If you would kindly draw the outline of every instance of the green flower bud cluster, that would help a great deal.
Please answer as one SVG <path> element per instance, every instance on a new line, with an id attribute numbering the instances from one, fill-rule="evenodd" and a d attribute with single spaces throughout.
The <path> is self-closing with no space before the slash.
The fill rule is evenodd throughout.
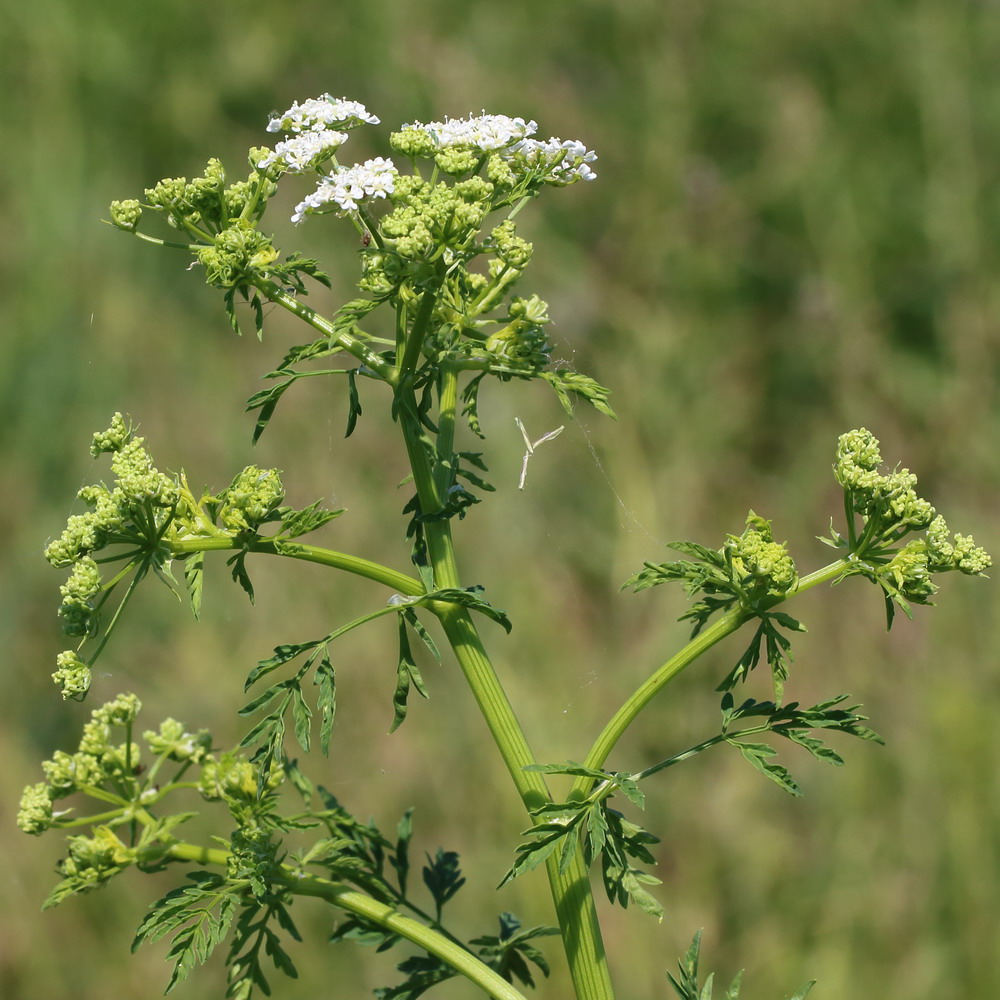
<path id="1" fill-rule="evenodd" d="M 95 509 L 79 515 L 71 515 L 61 535 L 47 545 L 44 554 L 47 561 L 56 568 L 71 566 L 78 558 L 104 547 L 122 526 L 124 519 L 119 501 L 122 497 L 116 497 L 108 491 L 94 493 L 101 487 L 84 487 L 77 495 L 86 502 L 94 504 Z"/>
<path id="2" fill-rule="evenodd" d="M 43 782 L 27 786 L 22 794 L 16 819 L 17 825 L 23 832 L 33 835 L 39 835 L 52 825 L 53 821 L 52 795 L 48 783 Z"/>
<path id="3" fill-rule="evenodd" d="M 494 186 L 482 178 L 476 177 L 450 185 L 443 183 L 431 184 L 413 176 L 399 178 L 391 199 L 395 209 L 380 221 L 380 231 L 393 250 L 402 257 L 412 259 L 427 259 L 443 247 L 465 250 L 480 228 L 491 207 L 490 199 Z"/>
<path id="4" fill-rule="evenodd" d="M 93 600 L 101 590 L 102 579 L 97 563 L 89 556 L 82 556 L 73 565 L 69 578 L 60 588 L 63 599 L 59 610 L 64 634 L 71 636 L 85 636 L 92 633 L 94 626 L 94 611 Z"/>
<path id="5" fill-rule="evenodd" d="M 105 431 L 94 432 L 90 451 L 93 457 L 98 458 L 101 454 L 119 452 L 131 440 L 133 429 L 131 423 L 126 421 L 121 412 L 116 412 L 113 416 L 109 427 Z"/>
<path id="6" fill-rule="evenodd" d="M 171 477 L 161 473 L 153 466 L 152 457 L 144 445 L 144 438 L 133 438 L 113 455 L 112 470 L 116 476 L 118 490 L 127 503 L 130 510 L 147 502 L 160 507 L 172 507 L 177 503 L 180 490 L 177 482 Z"/>
<path id="7" fill-rule="evenodd" d="M 72 880 L 75 892 L 84 892 L 99 886 L 136 861 L 136 851 L 123 843 L 108 826 L 99 826 L 94 828 L 92 836 L 74 836 L 67 839 L 68 855 L 57 867 L 64 879 Z"/>
<path id="8" fill-rule="evenodd" d="M 199 780 L 199 793 L 208 801 L 224 800 L 233 810 L 240 810 L 256 802 L 260 769 L 258 765 L 228 750 L 217 758 L 210 756 L 205 760 Z M 264 786 L 269 789 L 277 788 L 284 780 L 284 771 L 279 767 L 271 767 Z"/>
<path id="9" fill-rule="evenodd" d="M 956 569 L 968 575 L 980 575 L 991 566 L 991 556 L 981 547 L 977 547 L 972 536 L 967 536 L 956 533 L 953 540 L 949 540 L 949 530 L 944 518 L 938 515 L 927 529 L 926 536 L 929 567 L 934 573 Z"/>
<path id="10" fill-rule="evenodd" d="M 511 303 L 509 314 L 510 320 L 508 324 L 488 337 L 484 346 L 487 353 L 504 366 L 533 373 L 543 368 L 548 364 L 552 347 L 542 327 L 549 322 L 546 303 L 535 295 L 529 299 L 515 298 Z"/>
<path id="11" fill-rule="evenodd" d="M 142 205 L 134 199 L 112 201 L 110 208 L 111 221 L 118 228 L 128 232 L 135 232 L 138 223 L 142 214 Z"/>
<path id="12" fill-rule="evenodd" d="M 205 760 L 210 750 L 212 741 L 211 734 L 206 730 L 201 730 L 196 733 L 187 732 L 182 723 L 172 718 L 167 718 L 162 722 L 158 731 L 148 730 L 143 733 L 143 737 L 152 753 L 156 756 L 179 762 L 191 762 L 197 764 Z"/>
<path id="13" fill-rule="evenodd" d="M 434 154 L 434 161 L 437 167 L 444 173 L 454 176 L 460 176 L 474 172 L 482 161 L 483 153 L 467 149 L 453 148 L 446 148 Z"/>
<path id="14" fill-rule="evenodd" d="M 404 126 L 400 131 L 392 132 L 389 137 L 389 144 L 394 151 L 411 159 L 424 158 L 433 158 L 437 149 L 437 143 L 429 131 L 419 127 L 411 126 Z"/>
<path id="15" fill-rule="evenodd" d="M 196 252 L 197 259 L 205 269 L 206 282 L 215 288 L 232 288 L 245 284 L 249 275 L 256 270 L 266 270 L 276 260 L 278 253 L 270 238 L 257 230 L 248 221 L 240 220 L 219 233 L 213 244 L 199 248 Z"/>
<path id="16" fill-rule="evenodd" d="M 490 237 L 495 249 L 497 258 L 509 267 L 522 271 L 529 264 L 534 246 L 516 235 L 516 224 L 511 220 L 507 220 L 496 227 L 490 232 Z"/>
<path id="17" fill-rule="evenodd" d="M 858 532 L 853 523 L 848 523 L 849 537 L 845 539 L 835 533 L 827 542 L 835 547 L 850 549 L 853 553 L 852 572 L 859 572 L 881 585 L 888 598 L 907 610 L 908 602 L 927 604 L 938 589 L 932 574 L 954 570 L 970 575 L 982 575 L 991 564 L 990 554 L 976 544 L 971 536 L 951 535 L 943 517 L 936 514 L 932 505 L 915 493 L 917 477 L 905 469 L 880 474 L 881 457 L 878 440 L 867 430 L 863 428 L 842 435 L 838 442 L 834 473 L 847 496 L 849 511 L 861 515 L 865 522 L 863 532 Z M 900 547 L 895 546 L 907 533 L 925 530 L 925 537 L 912 539 Z"/>
<path id="18" fill-rule="evenodd" d="M 46 781 L 25 788 L 17 820 L 18 826 L 26 833 L 39 834 L 52 825 L 56 817 L 51 802 L 78 792 L 109 784 L 120 790 L 122 780 L 133 781 L 139 761 L 139 747 L 133 743 L 118 745 L 111 743 L 115 728 L 130 728 L 141 706 L 139 699 L 133 694 L 123 694 L 93 711 L 89 722 L 85 725 L 79 746 L 75 754 L 57 750 L 53 758 L 41 764 Z"/>
<path id="19" fill-rule="evenodd" d="M 251 203 L 259 188 L 263 190 L 259 197 L 264 201 L 276 192 L 276 185 L 272 183 L 266 183 L 260 178 L 252 175 L 248 179 L 235 182 L 227 187 L 223 192 L 223 208 L 226 216 L 231 219 L 240 217 L 246 208 Z"/>
<path id="20" fill-rule="evenodd" d="M 286 166 L 279 162 L 275 162 L 265 167 L 259 167 L 260 162 L 270 157 L 273 151 L 268 146 L 253 146 L 248 151 L 247 160 L 251 170 L 267 176 L 272 179 L 276 180 L 287 170 Z"/>
<path id="21" fill-rule="evenodd" d="M 91 450 L 95 456 L 105 452 L 113 453 L 112 468 L 117 477 L 114 490 L 99 483 L 83 487 L 77 496 L 94 509 L 83 514 L 70 516 L 62 534 L 45 548 L 45 558 L 58 569 L 69 566 L 119 538 L 126 523 L 132 519 L 139 507 L 149 504 L 155 507 L 171 507 L 178 501 L 179 487 L 174 479 L 158 472 L 143 444 L 144 438 L 133 438 L 120 413 L 116 413 L 109 429 L 95 433 Z M 92 571 L 88 568 L 82 572 L 87 579 L 91 578 Z"/>
<path id="22" fill-rule="evenodd" d="M 73 754 L 58 750 L 50 760 L 43 761 L 41 766 L 53 799 L 64 798 L 83 788 L 99 786 L 105 776 L 104 758 L 110 750 L 110 746 L 98 747 L 92 737 L 87 744 L 95 749 L 97 753 L 84 752 L 79 750 Z M 119 758 L 116 750 L 112 762 L 112 770 L 116 773 L 119 769 Z"/>
<path id="23" fill-rule="evenodd" d="M 53 681 L 62 688 L 62 697 L 66 700 L 83 700 L 89 690 L 91 682 L 91 671 L 89 665 L 79 657 L 75 651 L 67 650 L 57 655 L 57 669 L 52 675 Z"/>
<path id="24" fill-rule="evenodd" d="M 284 489 L 279 471 L 275 469 L 263 470 L 255 466 L 248 466 L 234 479 L 231 485 L 216 498 L 220 505 L 217 518 L 226 529 L 235 532 L 254 530 L 276 510 L 284 497 Z"/>
<path id="25" fill-rule="evenodd" d="M 932 581 L 928 563 L 927 544 L 923 539 L 913 539 L 901 548 L 893 557 L 882 572 L 884 578 L 892 581 L 895 588 L 904 599 L 919 604 L 927 604 L 938 588 Z"/>
<path id="26" fill-rule="evenodd" d="M 170 223 L 182 229 L 186 225 L 206 228 L 213 231 L 225 225 L 226 215 L 223 208 L 226 183 L 225 171 L 219 159 L 213 158 L 208 161 L 204 174 L 189 181 L 185 177 L 164 179 L 144 192 L 149 207 L 166 213 Z"/>
<path id="27" fill-rule="evenodd" d="M 112 728 L 128 726 L 134 722 L 141 707 L 141 703 L 137 696 L 127 693 L 118 696 L 93 711 L 91 721 L 85 725 L 81 748 L 88 748 L 92 747 L 103 748 Z M 86 752 L 96 752 L 93 748 Z"/>
<path id="28" fill-rule="evenodd" d="M 917 530 L 928 527 L 936 512 L 931 504 L 918 496 L 914 490 L 918 478 L 906 469 L 897 470 L 885 475 L 878 473 L 881 458 L 878 441 L 867 429 L 862 428 L 842 435 L 838 441 L 837 458 L 834 468 L 836 479 L 850 494 L 852 509 L 866 518 L 876 520 L 875 528 L 880 535 L 889 530 Z"/>
<path id="29" fill-rule="evenodd" d="M 740 536 L 729 535 L 724 550 L 734 584 L 752 600 L 768 597 L 780 597 L 797 584 L 798 576 L 794 562 L 787 549 L 786 544 L 774 542 L 770 521 L 760 517 L 751 510 L 747 516 L 745 532 Z"/>
<path id="30" fill-rule="evenodd" d="M 112 489 L 100 483 L 82 487 L 77 496 L 93 509 L 69 517 L 62 533 L 45 547 L 45 558 L 53 567 L 71 569 L 68 578 L 61 588 L 62 601 L 59 611 L 64 633 L 71 636 L 86 637 L 96 633 L 98 626 L 97 611 L 106 594 L 99 566 L 92 555 L 111 544 L 141 540 L 152 530 L 159 534 L 165 518 L 171 520 L 181 490 L 175 479 L 159 472 L 154 466 L 141 437 L 133 437 L 132 428 L 120 413 L 116 413 L 107 429 L 94 434 L 91 451 L 94 456 L 110 452 L 116 480 Z M 71 651 L 65 651 L 57 658 L 57 669 L 52 677 L 63 687 L 63 697 L 79 699 L 85 695 L 90 683 L 89 666 Z"/>
<path id="31" fill-rule="evenodd" d="M 138 859 L 143 843 L 148 846 L 161 836 L 161 829 L 147 813 L 143 821 L 145 830 L 136 849 L 125 846 L 111 828 L 136 816 L 136 808 L 145 809 L 159 798 L 161 785 L 156 774 L 165 759 L 181 764 L 178 777 L 189 764 L 214 763 L 209 753 L 212 738 L 207 731 L 189 732 L 175 719 L 165 719 L 157 731 L 147 730 L 142 737 L 157 761 L 148 770 L 142 763 L 140 746 L 129 738 L 142 704 L 134 694 L 122 694 L 93 711 L 74 753 L 59 751 L 41 765 L 46 780 L 24 788 L 17 817 L 19 829 L 35 836 L 52 827 L 81 825 L 86 819 L 69 819 L 70 809 L 56 811 L 54 803 L 77 792 L 116 808 L 93 817 L 92 836 L 73 836 L 68 840 L 68 856 L 59 867 L 65 881 L 49 900 L 56 903 L 68 893 L 88 891 Z M 245 801 L 255 800 L 257 770 L 247 763 L 250 793 L 245 782 L 240 783 L 239 792 Z M 232 781 L 223 781 L 222 795 L 232 795 Z M 166 837 L 177 821 L 168 820 L 162 829 Z M 124 729 L 127 741 L 119 743 L 116 735 Z M 280 770 L 272 786 L 284 777 Z M 227 759 L 236 762 L 232 754 Z"/>
<path id="32" fill-rule="evenodd" d="M 281 843 L 274 841 L 269 830 L 258 828 L 243 827 L 233 832 L 230 844 L 230 852 L 227 862 L 228 877 L 234 881 L 246 881 L 250 883 L 251 891 L 259 898 L 265 896 L 269 890 L 269 878 L 279 866 L 277 854 Z"/>
<path id="33" fill-rule="evenodd" d="M 362 274 L 358 282 L 358 289 L 378 298 L 386 298 L 394 292 L 412 269 L 412 265 L 393 254 L 372 249 L 362 253 Z"/>
<path id="34" fill-rule="evenodd" d="M 926 538 L 911 540 L 896 553 L 881 573 L 906 600 L 919 604 L 927 604 L 938 589 L 930 574 L 956 570 L 968 575 L 982 575 L 991 565 L 991 558 L 985 549 L 976 546 L 972 537 L 955 534 L 951 541 L 948 527 L 943 517 L 938 515 L 927 529 Z"/>
<path id="35" fill-rule="evenodd" d="M 518 181 L 518 177 L 515 173 L 510 161 L 497 153 L 491 153 L 488 158 L 485 171 L 487 178 L 502 190 L 509 190 L 515 187 Z"/>
<path id="36" fill-rule="evenodd" d="M 110 208 L 111 221 L 119 229 L 135 233 L 145 207 L 165 215 L 169 225 L 186 232 L 197 241 L 207 242 L 239 220 L 247 220 L 247 226 L 259 220 L 269 200 L 277 190 L 275 181 L 282 171 L 272 168 L 258 168 L 257 162 L 268 149 L 250 150 L 250 173 L 247 178 L 227 185 L 225 171 L 219 159 L 210 158 L 203 174 L 188 181 L 186 177 L 166 178 L 144 192 L 146 204 L 133 199 L 112 202 Z"/>

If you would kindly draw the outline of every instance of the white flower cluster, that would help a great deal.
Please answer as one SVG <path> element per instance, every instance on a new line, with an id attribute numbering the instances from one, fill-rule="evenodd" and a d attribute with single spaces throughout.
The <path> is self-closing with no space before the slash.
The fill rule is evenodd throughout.
<path id="1" fill-rule="evenodd" d="M 276 144 L 274 150 L 260 160 L 257 165 L 261 169 L 277 163 L 284 165 L 289 172 L 301 172 L 315 167 L 332 156 L 336 151 L 348 138 L 347 133 L 328 129 L 303 132 Z"/>
<path id="2" fill-rule="evenodd" d="M 552 137 L 547 141 L 525 138 L 503 154 L 506 159 L 520 159 L 531 166 L 542 165 L 547 166 L 550 179 L 557 184 L 567 184 L 579 179 L 590 181 L 595 179 L 597 175 L 589 165 L 597 159 L 596 152 L 587 149 L 583 143 L 577 140 L 562 140 L 556 137 Z"/>
<path id="3" fill-rule="evenodd" d="M 366 197 L 383 198 L 394 192 L 398 173 L 391 159 L 379 157 L 348 167 L 343 167 L 322 179 L 315 191 L 296 207 L 291 220 L 296 223 L 303 221 L 306 215 L 319 211 L 333 203 L 342 212 L 357 210 L 359 200 Z"/>
<path id="4" fill-rule="evenodd" d="M 301 104 L 294 102 L 291 108 L 279 115 L 275 114 L 269 121 L 266 131 L 273 132 L 281 131 L 297 133 L 335 128 L 353 128 L 363 123 L 379 124 L 380 118 L 369 113 L 361 103 L 343 98 L 338 99 L 324 93 L 321 97 L 307 100 Z"/>
<path id="5" fill-rule="evenodd" d="M 414 122 L 403 126 L 404 129 L 419 129 L 427 133 L 438 148 L 461 147 L 473 146 L 484 151 L 502 149 L 537 132 L 537 123 L 533 121 L 526 122 L 523 118 L 513 118 L 503 115 L 484 114 L 477 117 L 471 116 L 467 119 L 448 119 L 427 123 Z"/>
<path id="6" fill-rule="evenodd" d="M 470 116 L 464 119 L 446 119 L 425 124 L 418 122 L 403 126 L 404 129 L 419 129 L 428 135 L 437 149 L 472 147 L 484 151 L 497 151 L 508 162 L 533 169 L 540 167 L 547 168 L 548 181 L 557 184 L 567 184 L 579 179 L 592 180 L 597 176 L 589 165 L 597 159 L 597 154 L 578 140 L 563 140 L 556 137 L 543 141 L 531 138 L 537 130 L 537 122 L 518 118 L 483 113 L 479 116 Z"/>

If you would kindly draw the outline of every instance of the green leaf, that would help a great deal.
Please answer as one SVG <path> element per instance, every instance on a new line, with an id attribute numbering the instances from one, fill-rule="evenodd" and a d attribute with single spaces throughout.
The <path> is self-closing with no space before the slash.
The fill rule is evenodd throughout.
<path id="1" fill-rule="evenodd" d="M 839 766 L 844 764 L 844 759 L 820 739 L 808 735 L 800 730 L 783 730 L 779 732 L 811 753 L 816 759 Z"/>
<path id="2" fill-rule="evenodd" d="M 679 540 L 666 543 L 666 547 L 690 557 L 695 560 L 713 567 L 725 568 L 725 557 L 720 551 L 708 548 L 698 543 L 687 541 Z"/>
<path id="3" fill-rule="evenodd" d="M 284 728 L 283 718 L 285 710 L 291 699 L 291 695 L 287 693 L 281 704 L 276 710 L 259 721 L 242 739 L 239 745 L 242 748 L 248 747 L 262 741 L 266 744 L 273 745 L 277 743 L 276 735 L 283 736 Z M 257 760 L 257 753 L 253 759 Z"/>
<path id="4" fill-rule="evenodd" d="M 483 472 L 488 472 L 488 468 L 486 463 L 482 456 L 482 452 L 459 451 L 456 456 Z"/>
<path id="5" fill-rule="evenodd" d="M 616 416 L 608 402 L 609 390 L 591 378 L 569 369 L 558 369 L 553 371 L 544 371 L 539 373 L 540 377 L 549 383 L 566 413 L 572 416 L 574 409 L 571 394 L 581 397 L 602 413 L 613 418 Z"/>
<path id="6" fill-rule="evenodd" d="M 484 439 L 478 415 L 478 393 L 487 372 L 483 372 L 471 379 L 462 392 L 463 407 L 462 415 L 466 417 L 470 429 L 479 439 Z"/>
<path id="7" fill-rule="evenodd" d="M 766 758 L 775 755 L 776 751 L 766 744 L 745 743 L 729 740 L 734 745 L 738 747 L 744 758 L 763 774 L 792 796 L 801 796 L 801 790 L 785 768 L 780 765 L 768 762 Z"/>
<path id="8" fill-rule="evenodd" d="M 289 387 L 300 377 L 299 373 L 285 368 L 280 368 L 262 377 L 271 379 L 284 377 L 283 381 L 253 394 L 246 402 L 245 412 L 259 411 L 257 420 L 252 435 L 252 443 L 257 443 L 270 421 L 280 400 Z"/>
<path id="9" fill-rule="evenodd" d="M 358 419 L 362 414 L 362 409 L 356 379 L 357 369 L 349 371 L 347 375 L 349 390 L 349 407 L 345 437 L 348 438 L 352 435 L 356 427 Z"/>
<path id="10" fill-rule="evenodd" d="M 320 713 L 320 748 L 324 756 L 328 755 L 331 736 L 336 709 L 336 681 L 335 670 L 329 658 L 328 654 L 324 649 L 324 655 L 320 660 L 316 670 L 313 683 L 318 686 L 317 706 Z"/>
<path id="11" fill-rule="evenodd" d="M 688 597 L 701 596 L 679 619 L 695 622 L 691 635 L 697 635 L 714 614 L 728 610 L 740 600 L 740 594 L 731 580 L 723 553 L 691 542 L 670 542 L 669 547 L 693 557 L 691 561 L 675 561 L 658 564 L 647 562 L 642 570 L 624 583 L 623 588 L 630 587 L 637 592 L 668 582 L 679 582 Z"/>
<path id="12" fill-rule="evenodd" d="M 802 622 L 783 612 L 772 611 L 768 613 L 768 617 L 774 620 L 782 627 L 790 631 L 807 632 L 807 628 Z"/>
<path id="13" fill-rule="evenodd" d="M 238 552 L 227 560 L 227 564 L 232 568 L 231 572 L 234 581 L 238 583 L 247 594 L 251 602 L 254 603 L 254 592 L 253 585 L 245 566 L 245 560 L 248 553 L 245 549 Z"/>
<path id="14" fill-rule="evenodd" d="M 394 987 L 374 989 L 374 995 L 380 1000 L 416 1000 L 432 987 L 457 975 L 454 969 L 436 956 L 424 955 L 410 957 L 397 965 L 397 969 L 408 977 L 406 981 Z"/>
<path id="15" fill-rule="evenodd" d="M 791 640 L 779 631 L 774 622 L 793 631 L 806 631 L 802 623 L 785 614 L 766 612 L 761 614 L 758 628 L 736 665 L 717 687 L 719 691 L 730 690 L 739 683 L 746 681 L 763 656 L 771 669 L 776 702 L 780 703 L 792 658 L 790 652 Z"/>
<path id="16" fill-rule="evenodd" d="M 633 868 L 620 871 L 611 866 L 605 872 L 605 883 L 609 899 L 617 902 L 624 907 L 627 903 L 623 895 L 646 913 L 662 921 L 664 911 L 660 903 L 647 891 L 643 888 L 643 884 L 660 884 L 662 880 Z"/>
<path id="17" fill-rule="evenodd" d="M 644 809 L 645 799 L 644 793 L 640 789 L 635 781 L 629 776 L 615 774 L 615 784 L 632 803 L 640 809 Z"/>
<path id="18" fill-rule="evenodd" d="M 292 690 L 293 695 L 292 704 L 292 714 L 296 739 L 303 751 L 308 753 L 311 745 L 311 724 L 312 712 L 305 700 L 300 686 L 296 685 Z"/>
<path id="19" fill-rule="evenodd" d="M 410 599 L 410 603 L 425 605 L 433 601 L 455 604 L 478 612 L 503 627 L 505 631 L 509 634 L 512 628 L 512 624 L 504 612 L 495 608 L 479 596 L 485 589 L 478 585 L 466 589 L 448 588 L 437 590 L 422 596 Z"/>
<path id="20" fill-rule="evenodd" d="M 266 996 L 272 991 L 260 965 L 260 955 L 262 948 L 277 970 L 292 978 L 297 978 L 297 972 L 290 958 L 282 947 L 280 938 L 268 924 L 271 919 L 276 919 L 279 925 L 296 940 L 300 938 L 283 903 L 278 899 L 265 906 L 255 902 L 244 906 L 236 922 L 232 943 L 227 956 L 227 964 L 230 970 L 230 983 L 227 996 L 243 999 L 249 997 L 254 986 L 259 987 Z"/>
<path id="21" fill-rule="evenodd" d="M 479 954 L 486 964 L 509 982 L 517 980 L 526 986 L 534 988 L 535 984 L 528 962 L 533 963 L 547 978 L 550 973 L 549 965 L 541 952 L 530 943 L 535 938 L 560 934 L 555 927 L 537 926 L 523 931 L 517 917 L 505 911 L 499 918 L 500 929 L 498 935 L 481 936 L 470 941 L 470 945 L 478 947 Z"/>
<path id="22" fill-rule="evenodd" d="M 736 974 L 725 995 L 724 1000 L 739 1000 L 739 995 L 742 983 L 743 972 L 742 970 Z"/>
<path id="23" fill-rule="evenodd" d="M 235 298 L 236 288 L 228 288 L 224 295 L 224 307 L 231 327 L 237 335 L 241 335 L 241 331 L 236 313 L 235 304 Z"/>
<path id="24" fill-rule="evenodd" d="M 425 645 L 439 664 L 442 659 L 441 654 L 438 648 L 430 634 L 417 617 L 413 609 L 408 609 L 402 612 L 402 616 L 409 625 Z"/>
<path id="25" fill-rule="evenodd" d="M 815 984 L 815 980 L 808 982 L 795 993 L 789 1000 L 804 1000 Z"/>
<path id="26" fill-rule="evenodd" d="M 428 693 L 411 651 L 405 620 L 401 614 L 399 624 L 399 655 L 397 669 L 397 682 L 393 697 L 394 717 L 389 732 L 394 732 L 405 719 L 407 712 L 407 702 L 411 684 L 424 699 L 428 698 Z"/>
<path id="27" fill-rule="evenodd" d="M 400 893 L 405 897 L 410 866 L 409 855 L 409 847 L 413 832 L 412 815 L 414 810 L 410 808 L 405 811 L 397 826 L 397 837 L 394 852 L 390 858 L 390 863 L 395 870 Z"/>
<path id="28" fill-rule="evenodd" d="M 276 698 L 283 695 L 287 701 L 289 689 L 297 686 L 297 678 L 290 678 L 279 682 L 267 689 L 238 710 L 239 715 L 245 717 L 263 708 Z"/>
<path id="29" fill-rule="evenodd" d="M 563 764 L 534 764 L 526 765 L 522 770 L 551 774 L 560 774 L 585 777 L 590 777 L 599 782 L 606 780 L 613 775 L 600 769 L 586 767 L 574 761 L 569 761 Z"/>
<path id="30" fill-rule="evenodd" d="M 668 979 L 679 996 L 684 1000 L 698 1000 L 698 972 L 702 931 L 700 929 L 695 935 L 690 947 L 678 964 L 680 975 L 680 982 L 668 971 Z"/>
<path id="31" fill-rule="evenodd" d="M 193 615 L 196 620 L 200 619 L 203 583 L 204 552 L 195 552 L 185 557 L 183 561 L 183 575 L 188 596 Z"/>
<path id="32" fill-rule="evenodd" d="M 459 891 L 466 881 L 462 875 L 459 864 L 459 855 L 453 851 L 445 851 L 439 848 L 433 858 L 427 854 L 428 864 L 422 868 L 422 878 L 434 901 L 439 914 L 444 905 Z"/>
<path id="33" fill-rule="evenodd" d="M 589 867 L 595 859 L 601 856 L 607 842 L 609 834 L 609 828 L 606 810 L 601 806 L 604 804 L 599 804 L 587 811 L 587 843 L 586 862 Z"/>
<path id="34" fill-rule="evenodd" d="M 345 508 L 333 509 L 322 509 L 320 505 L 322 501 L 318 500 L 302 510 L 296 510 L 290 507 L 279 507 L 277 513 L 281 519 L 281 525 L 279 532 L 282 539 L 292 539 L 316 530 L 344 513 Z"/>
<path id="35" fill-rule="evenodd" d="M 313 640 L 308 642 L 293 644 L 284 644 L 274 647 L 272 656 L 259 662 L 248 675 L 244 687 L 244 691 L 248 690 L 257 680 L 300 655 L 301 653 L 314 649 L 321 644 L 324 640 Z"/>
<path id="36" fill-rule="evenodd" d="M 258 340 L 262 340 L 263 326 L 263 311 L 262 302 L 260 296 L 255 292 L 250 301 L 251 308 L 254 314 L 255 330 L 258 336 Z"/>
<path id="37" fill-rule="evenodd" d="M 499 883 L 498 888 L 517 877 L 534 869 L 549 857 L 564 838 L 571 837 L 575 845 L 577 841 L 577 820 L 569 824 L 553 822 L 540 823 L 523 832 L 522 836 L 531 837 L 516 848 L 517 855 L 514 863 Z"/>
<path id="38" fill-rule="evenodd" d="M 139 925 L 132 946 L 134 952 L 143 941 L 154 942 L 168 935 L 174 934 L 166 958 L 174 960 L 174 966 L 166 991 L 171 992 L 175 986 L 186 978 L 195 965 L 204 963 L 212 952 L 227 934 L 238 906 L 238 896 L 230 889 L 222 876 L 207 871 L 195 871 L 186 876 L 195 884 L 174 889 L 156 902 Z"/>

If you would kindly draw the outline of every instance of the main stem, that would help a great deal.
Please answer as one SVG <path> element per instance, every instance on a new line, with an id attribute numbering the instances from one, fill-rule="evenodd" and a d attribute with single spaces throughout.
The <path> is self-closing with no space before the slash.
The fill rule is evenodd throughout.
<path id="1" fill-rule="evenodd" d="M 517 790 L 529 812 L 551 799 L 543 778 L 538 772 L 524 770 L 525 766 L 536 762 L 513 708 L 485 650 L 468 610 L 446 603 L 437 613 L 457 660 Z M 588 873 L 579 852 L 567 870 L 561 873 L 554 858 L 547 865 L 549 883 L 577 1000 L 613 1000 L 614 995 Z M 441 398 L 451 412 L 441 412 L 441 427 L 446 429 L 446 440 L 433 451 L 417 419 L 417 401 L 404 372 L 397 390 L 398 413 L 422 513 L 435 513 L 444 506 L 443 499 L 450 484 L 442 473 L 435 477 L 433 454 L 439 471 L 455 462 L 450 438 L 454 420 L 456 371 L 442 371 Z M 424 521 L 423 527 L 435 588 L 461 588 L 448 519 Z M 418 331 L 412 330 L 409 343 L 419 342 Z M 449 455 L 441 454 L 441 445 L 446 444 Z"/>

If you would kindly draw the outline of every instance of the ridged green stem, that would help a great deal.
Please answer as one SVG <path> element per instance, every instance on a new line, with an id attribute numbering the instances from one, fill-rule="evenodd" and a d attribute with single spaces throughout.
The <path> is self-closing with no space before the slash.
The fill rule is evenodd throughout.
<path id="1" fill-rule="evenodd" d="M 392 371 L 391 366 L 377 354 L 369 349 L 362 341 L 346 330 L 336 328 L 331 321 L 297 299 L 271 280 L 254 275 L 252 282 L 265 296 L 301 319 L 358 359 L 363 364 L 381 377 L 387 380 Z"/>
<path id="2" fill-rule="evenodd" d="M 469 611 L 454 605 L 444 605 L 438 612 L 444 631 L 520 797 L 529 811 L 552 799 L 539 772 L 523 770 L 525 766 L 536 762 L 513 708 L 485 650 Z M 557 861 L 551 857 L 546 865 L 551 892 L 577 1000 L 613 1000 L 614 995 L 588 873 L 579 853 L 565 872 L 560 872 Z M 432 513 L 442 508 L 442 481 L 434 476 L 430 458 L 432 451 L 414 417 L 416 401 L 405 383 L 400 389 L 400 421 L 422 511 Z M 449 521 L 425 521 L 423 527 L 436 588 L 461 588 Z M 456 398 L 449 388 L 447 399 L 453 407 Z"/>
<path id="3" fill-rule="evenodd" d="M 294 541 L 276 543 L 263 538 L 253 542 L 249 550 L 256 553 L 275 555 L 311 562 L 345 571 L 382 584 L 405 596 L 419 596 L 426 592 L 419 580 L 370 560 L 337 551 Z M 243 547 L 241 542 L 229 536 L 206 536 L 169 541 L 170 548 L 174 555 L 181 556 L 198 552 L 237 550 Z"/>

